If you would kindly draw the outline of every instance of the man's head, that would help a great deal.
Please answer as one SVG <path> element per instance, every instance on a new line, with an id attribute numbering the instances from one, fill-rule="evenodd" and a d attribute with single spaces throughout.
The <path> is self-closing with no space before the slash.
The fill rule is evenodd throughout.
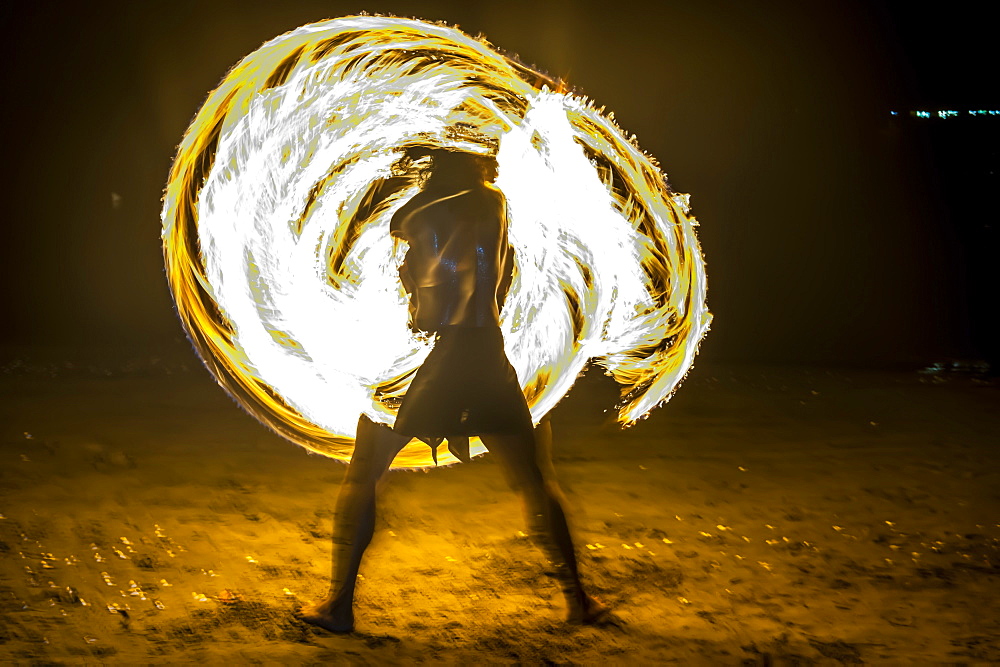
<path id="1" fill-rule="evenodd" d="M 497 176 L 498 166 L 495 158 L 462 151 L 454 151 L 442 149 L 421 149 L 411 153 L 411 159 L 417 159 L 421 157 L 430 157 L 429 179 L 428 184 L 440 185 L 451 184 L 458 186 L 465 186 L 492 182 Z"/>

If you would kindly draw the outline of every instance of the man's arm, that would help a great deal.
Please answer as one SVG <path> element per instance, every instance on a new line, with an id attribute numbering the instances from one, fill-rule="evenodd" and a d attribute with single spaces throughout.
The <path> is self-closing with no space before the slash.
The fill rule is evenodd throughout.
<path id="1" fill-rule="evenodd" d="M 497 305 L 498 311 L 502 311 L 513 280 L 514 258 L 514 248 L 509 244 L 508 229 L 508 220 L 506 200 L 500 192 L 496 190 L 499 197 L 499 205 L 501 212 L 501 249 L 499 282 L 497 290 Z"/>
<path id="2" fill-rule="evenodd" d="M 505 255 L 500 275 L 501 277 L 497 292 L 497 306 L 499 311 L 502 311 L 508 293 L 512 283 L 514 263 L 514 255 L 513 248 L 507 245 L 505 249 Z"/>

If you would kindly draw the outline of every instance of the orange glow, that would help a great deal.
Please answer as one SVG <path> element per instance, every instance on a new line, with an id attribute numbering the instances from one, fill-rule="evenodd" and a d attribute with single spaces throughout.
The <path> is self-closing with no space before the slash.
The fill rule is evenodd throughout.
<path id="1" fill-rule="evenodd" d="M 689 369 L 711 318 L 705 304 L 705 273 L 686 196 L 670 192 L 658 167 L 605 113 L 551 80 L 451 27 L 407 19 L 361 16 L 310 24 L 268 42 L 237 65 L 209 97 L 181 142 L 167 185 L 162 218 L 167 275 L 182 322 L 210 372 L 250 413 L 285 437 L 317 453 L 349 460 L 358 414 L 392 425 L 398 400 L 434 342 L 411 334 L 398 268 L 406 251 L 388 237 L 389 218 L 419 187 L 413 182 L 371 208 L 372 186 L 389 177 L 404 148 L 417 145 L 496 154 L 500 169 L 496 184 L 509 200 L 510 238 L 516 257 L 515 277 L 500 319 L 507 350 L 537 423 L 562 398 L 592 359 L 624 386 L 618 420 L 629 425 L 669 398 Z M 395 460 L 397 468 L 432 465 L 427 447 L 413 442 Z M 473 441 L 473 456 L 484 449 Z"/>

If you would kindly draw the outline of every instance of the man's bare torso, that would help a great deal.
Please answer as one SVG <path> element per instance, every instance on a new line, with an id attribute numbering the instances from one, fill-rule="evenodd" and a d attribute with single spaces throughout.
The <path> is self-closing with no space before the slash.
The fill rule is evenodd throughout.
<path id="1" fill-rule="evenodd" d="M 408 242 L 409 248 L 400 272 L 404 287 L 410 295 L 413 327 L 431 333 L 447 326 L 477 327 L 497 326 L 499 322 L 499 307 L 510 279 L 510 250 L 508 244 L 504 197 L 496 188 L 485 184 L 476 184 L 466 188 L 428 188 L 415 196 L 394 215 L 390 233 Z"/>

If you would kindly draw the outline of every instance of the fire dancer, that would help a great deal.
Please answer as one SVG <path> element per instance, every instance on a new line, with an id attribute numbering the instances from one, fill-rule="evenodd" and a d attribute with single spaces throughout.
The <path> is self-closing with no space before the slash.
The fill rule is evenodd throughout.
<path id="1" fill-rule="evenodd" d="M 508 483 L 522 495 L 532 536 L 553 563 L 568 604 L 568 621 L 575 623 L 593 623 L 605 614 L 606 608 L 586 593 L 580 580 L 574 548 L 551 466 L 551 430 L 547 420 L 535 428 L 514 370 L 505 355 L 498 317 L 512 277 L 513 255 L 507 239 L 506 203 L 502 193 L 492 185 L 498 168 L 495 160 L 467 153 L 431 150 L 432 168 L 423 188 L 392 219 L 390 233 L 410 244 L 399 276 L 410 298 L 411 326 L 437 336 L 434 348 L 415 376 L 403 400 L 393 428 L 360 417 L 355 447 L 337 502 L 333 541 L 333 575 L 328 598 L 299 612 L 301 619 L 336 633 L 347 633 L 354 629 L 353 597 L 360 564 L 375 529 L 376 487 L 398 452 L 414 437 L 430 445 L 436 462 L 436 447 L 447 438 L 449 450 L 461 461 L 469 461 L 469 436 L 479 436 L 488 450 L 498 458 Z"/>

